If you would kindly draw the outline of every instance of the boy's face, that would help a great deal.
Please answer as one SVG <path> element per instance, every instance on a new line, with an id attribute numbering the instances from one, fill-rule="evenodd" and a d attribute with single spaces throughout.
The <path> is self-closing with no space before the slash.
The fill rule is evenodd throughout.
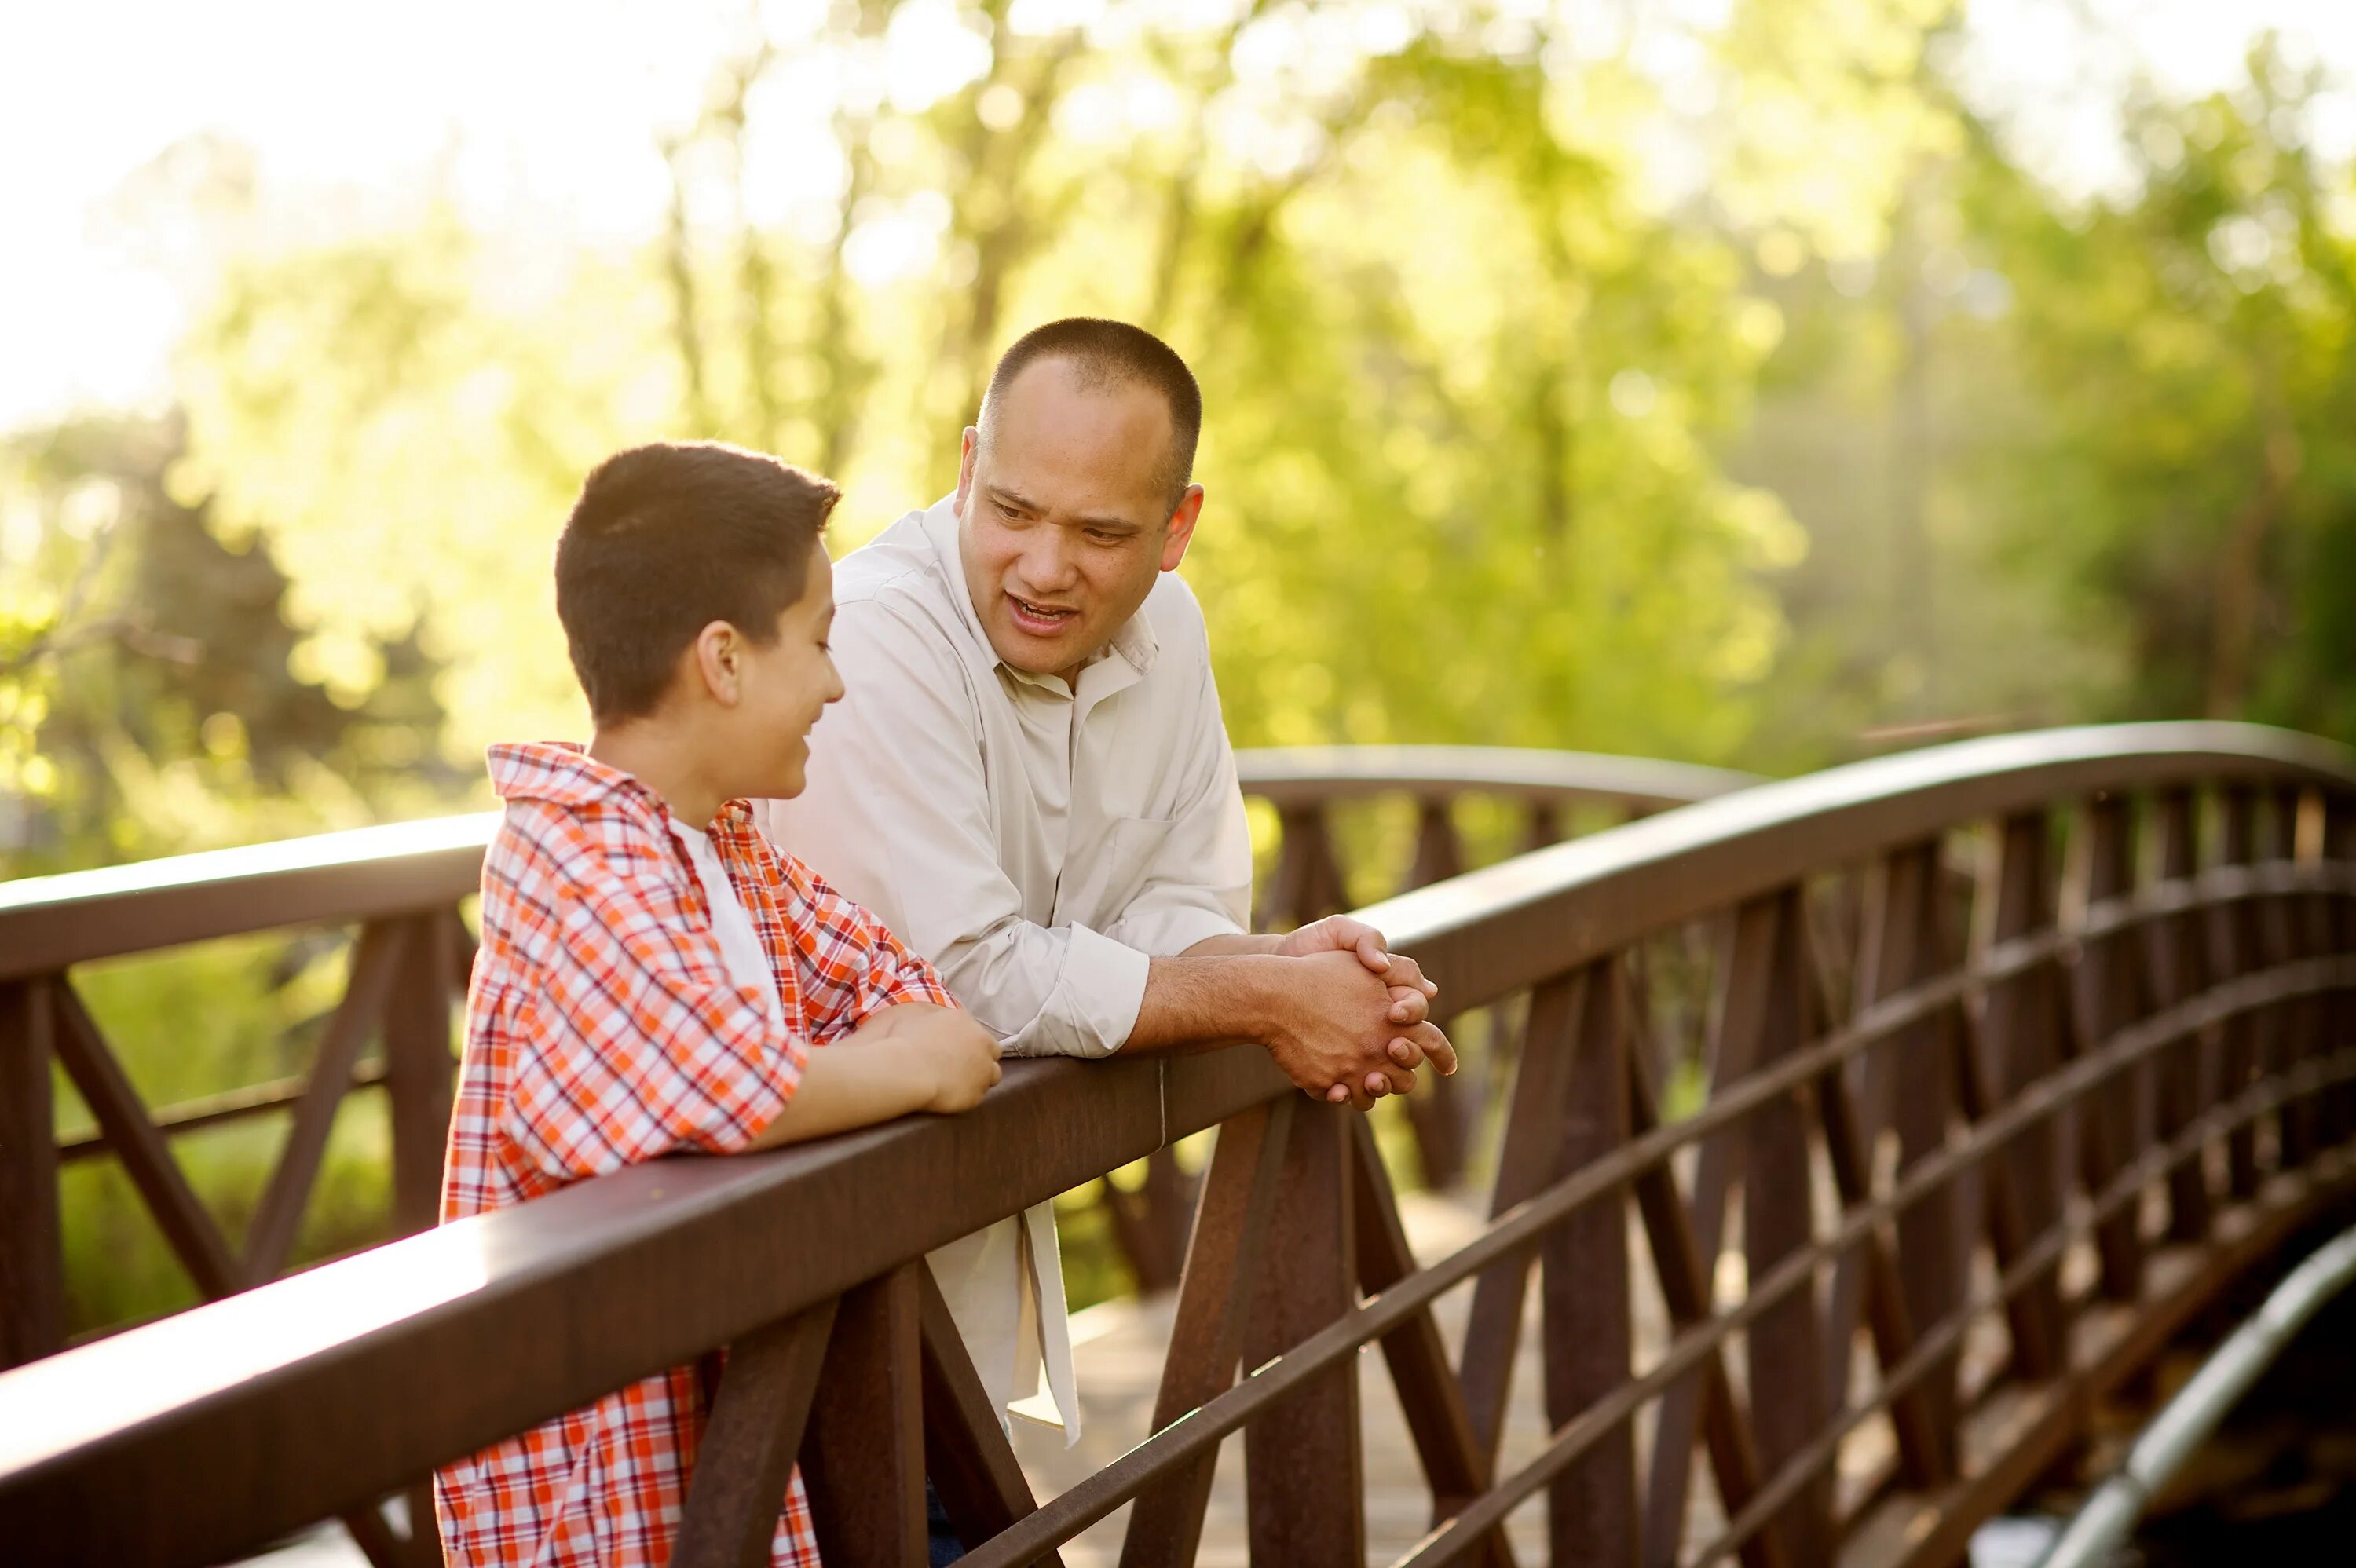
<path id="1" fill-rule="evenodd" d="M 830 562 L 822 545 L 813 545 L 802 596 L 780 613 L 775 640 L 766 646 L 740 639 L 734 667 L 736 701 L 723 705 L 723 745 L 734 760 L 730 771 L 743 773 L 728 793 L 751 797 L 791 797 L 805 788 L 809 733 L 826 705 L 841 698 L 845 689 L 830 656 L 827 641 L 834 615 Z"/>

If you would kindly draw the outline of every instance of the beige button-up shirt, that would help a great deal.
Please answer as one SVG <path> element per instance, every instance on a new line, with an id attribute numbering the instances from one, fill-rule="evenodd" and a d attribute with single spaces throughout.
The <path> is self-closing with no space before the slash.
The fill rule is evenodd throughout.
<path id="1" fill-rule="evenodd" d="M 1251 875 L 1249 838 L 1197 604 L 1181 578 L 1168 573 L 1076 684 L 1008 669 L 992 650 L 967 592 L 952 498 L 905 517 L 836 566 L 832 650 L 848 691 L 816 729 L 805 794 L 766 805 L 769 833 L 937 966 L 949 988 L 1016 1055 L 1107 1056 L 1127 1041 L 1142 998 L 1150 960 L 1248 926 Z M 934 1253 L 930 1261 L 982 1378 L 1001 1408 L 1052 1420 L 1037 1398 L 1040 1375 L 1071 1439 L 1079 1429 L 1052 1209 L 1045 1204 Z"/>

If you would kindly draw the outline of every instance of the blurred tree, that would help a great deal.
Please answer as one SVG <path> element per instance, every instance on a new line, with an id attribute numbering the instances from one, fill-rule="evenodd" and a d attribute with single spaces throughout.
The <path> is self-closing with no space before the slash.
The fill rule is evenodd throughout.
<path id="1" fill-rule="evenodd" d="M 943 5 L 863 0 L 771 34 L 718 69 L 702 114 L 663 143 L 675 192 L 667 233 L 646 255 L 583 259 L 518 288 L 520 251 L 444 220 L 237 266 L 187 359 L 195 464 L 233 526 L 266 529 L 296 584 L 293 611 L 320 667 L 364 687 L 366 641 L 410 633 L 448 667 L 455 755 L 516 728 L 578 727 L 544 589 L 547 548 L 577 476 L 608 448 L 660 434 L 712 435 L 774 448 L 849 482 L 841 544 L 945 489 L 991 360 L 1015 332 L 1051 315 L 1092 311 L 1150 322 L 1198 366 L 1212 411 L 1200 468 L 1213 508 L 1190 572 L 1208 603 L 1238 741 L 1469 740 L 1729 757 L 1747 742 L 1783 628 L 1760 571 L 1794 560 L 1804 542 L 1772 496 L 1728 481 L 1713 450 L 1743 420 L 1751 378 L 1781 331 L 1724 235 L 1643 203 L 1644 35 L 1601 48 L 1566 16 L 1508 4 L 1451 11 L 1252 4 L 1183 27 L 1133 6 Z M 1739 7 L 1742 39 L 1726 69 L 1757 83 L 1782 69 L 1774 7 Z M 1922 30 L 1910 12 L 1855 40 L 1879 71 L 1904 67 Z M 1807 72 L 1840 76 L 1852 53 L 1815 44 L 1797 57 Z M 1786 166 L 1760 156 L 1744 187 L 1765 204 Z M 1815 0 L 1788 26 L 1807 35 L 1840 5 Z M 1833 223 L 1832 204 L 1811 188 L 1809 220 Z"/>
<path id="2" fill-rule="evenodd" d="M 2136 184 L 2130 196 L 2079 212 L 2058 208 L 2010 165 L 1984 153 L 1973 170 L 1972 216 L 2016 281 L 2020 360 L 2041 400 L 2043 429 L 1984 475 L 2020 573 L 2070 583 L 2072 636 L 2122 642 L 2135 677 L 2109 704 L 2117 713 L 2254 717 L 2356 740 L 2356 241 L 2345 221 L 2346 170 L 2324 170 L 2305 140 L 2308 104 L 2322 84 L 2316 70 L 2291 69 L 2269 39 L 2252 54 L 2246 88 L 2187 104 L 2146 96 L 2129 121 Z"/>
<path id="3" fill-rule="evenodd" d="M 432 753 L 441 716 L 430 686 L 434 671 L 411 638 L 373 645 L 371 681 L 345 692 L 303 673 L 299 640 L 284 620 L 289 584 L 260 539 L 226 542 L 211 529 L 207 502 L 179 498 L 173 479 L 185 438 L 180 419 L 80 418 L 0 443 L 0 553 L 9 587 L 0 621 L 0 793 L 16 803 L 1 874 L 81 866 L 369 819 L 387 811 L 426 809 L 461 795 L 466 781 Z"/>

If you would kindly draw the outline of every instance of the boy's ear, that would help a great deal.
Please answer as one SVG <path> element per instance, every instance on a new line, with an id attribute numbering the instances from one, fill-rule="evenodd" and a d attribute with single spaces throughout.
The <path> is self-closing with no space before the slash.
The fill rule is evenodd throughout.
<path id="1" fill-rule="evenodd" d="M 734 706 L 740 699 L 744 640 L 730 622 L 715 620 L 701 629 L 684 656 L 693 677 L 704 694 L 724 706 Z"/>

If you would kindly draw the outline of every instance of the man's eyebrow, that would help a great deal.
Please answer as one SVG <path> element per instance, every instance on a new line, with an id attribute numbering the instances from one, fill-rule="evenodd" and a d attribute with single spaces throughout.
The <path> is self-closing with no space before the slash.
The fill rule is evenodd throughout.
<path id="1" fill-rule="evenodd" d="M 1043 510 L 1038 505 L 1017 492 L 998 485 L 991 484 L 984 486 L 991 498 L 1017 508 L 1035 513 Z"/>
<path id="2" fill-rule="evenodd" d="M 1143 531 L 1140 525 L 1126 517 L 1115 516 L 1093 516 L 1084 515 L 1076 519 L 1078 526 L 1087 529 L 1129 534 L 1135 534 Z"/>

